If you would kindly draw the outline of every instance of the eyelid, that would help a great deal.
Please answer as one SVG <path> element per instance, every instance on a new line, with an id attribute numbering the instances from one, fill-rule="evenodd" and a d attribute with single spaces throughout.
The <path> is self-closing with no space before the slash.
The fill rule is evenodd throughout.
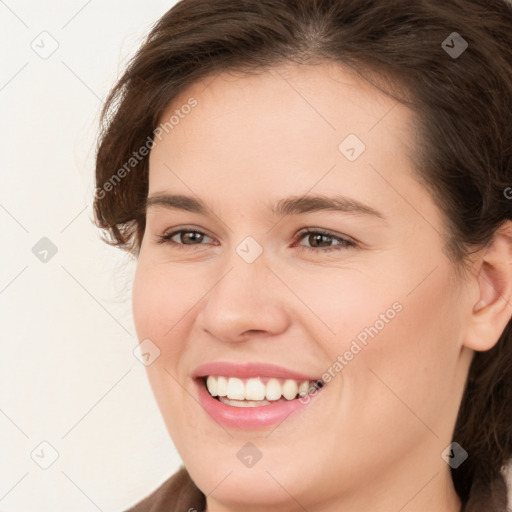
<path id="1" fill-rule="evenodd" d="M 297 233 L 296 237 L 296 241 L 292 247 L 296 246 L 309 253 L 318 254 L 333 253 L 338 253 L 341 251 L 345 251 L 352 248 L 358 247 L 358 243 L 353 239 L 345 235 L 337 234 L 325 229 L 319 228 L 305 228 Z M 318 234 L 329 238 L 338 240 L 339 244 L 318 248 L 300 244 L 300 242 L 311 234 Z"/>
<path id="2" fill-rule="evenodd" d="M 332 251 L 340 251 L 359 246 L 359 243 L 351 237 L 333 232 L 324 228 L 310 227 L 304 227 L 296 233 L 292 247 L 299 247 L 307 251 L 317 253 L 324 253 Z M 188 232 L 196 233 L 212 239 L 215 239 L 202 229 L 192 226 L 182 226 L 178 228 L 173 228 L 161 235 L 157 237 L 157 243 L 162 244 L 168 244 L 178 249 L 193 248 L 199 247 L 205 245 L 201 243 L 197 244 L 185 244 L 177 242 L 173 242 L 171 239 L 178 234 Z M 338 240 L 338 244 L 332 246 L 322 247 L 318 248 L 300 244 L 304 236 L 310 234 L 319 234 L 334 239 Z"/>
<path id="3" fill-rule="evenodd" d="M 358 241 L 350 236 L 334 232 L 330 230 L 324 228 L 310 227 L 306 227 L 298 231 L 296 237 L 300 238 L 303 234 L 316 233 L 324 235 L 333 238 L 339 239 L 344 241 L 348 243 L 358 244 Z"/>
<path id="4" fill-rule="evenodd" d="M 198 233 L 214 240 L 214 237 L 210 235 L 202 228 L 198 228 L 194 226 L 181 226 L 176 228 L 172 228 L 166 231 L 161 235 L 157 235 L 157 243 L 165 244 L 166 243 L 176 246 L 184 247 L 198 245 L 204 245 L 202 244 L 184 244 L 173 242 L 170 239 L 179 234 L 183 232 L 189 232 Z"/>

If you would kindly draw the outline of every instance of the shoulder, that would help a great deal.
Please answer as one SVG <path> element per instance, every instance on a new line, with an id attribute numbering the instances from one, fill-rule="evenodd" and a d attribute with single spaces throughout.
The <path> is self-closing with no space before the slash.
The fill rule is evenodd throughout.
<path id="1" fill-rule="evenodd" d="M 180 469 L 150 494 L 125 512 L 171 512 L 175 511 L 186 512 L 200 512 L 204 511 L 205 505 L 205 499 L 204 495 L 196 486 L 183 465 Z"/>

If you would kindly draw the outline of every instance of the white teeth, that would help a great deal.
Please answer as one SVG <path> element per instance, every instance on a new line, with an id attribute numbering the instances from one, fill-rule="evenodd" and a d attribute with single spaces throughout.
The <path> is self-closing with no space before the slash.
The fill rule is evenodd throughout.
<path id="1" fill-rule="evenodd" d="M 270 405 L 272 402 L 265 400 L 258 401 L 240 400 L 232 400 L 222 397 L 218 399 L 224 404 L 236 407 L 247 408 L 254 407 L 258 407 L 266 405 Z"/>
<path id="2" fill-rule="evenodd" d="M 308 381 L 305 381 L 301 383 L 298 388 L 298 392 L 301 397 L 306 395 L 307 393 L 308 395 L 309 383 Z"/>
<path id="3" fill-rule="evenodd" d="M 260 377 L 247 379 L 243 380 L 235 377 L 213 376 L 208 376 L 206 380 L 206 386 L 211 396 L 220 398 L 227 397 L 221 401 L 227 403 L 231 400 L 245 401 L 245 406 L 268 405 L 270 401 L 285 400 L 292 400 L 300 396 L 304 396 L 314 387 L 310 381 L 297 381 L 293 379 L 280 380 L 275 378 L 268 379 L 267 384 L 263 383 Z"/>
<path id="4" fill-rule="evenodd" d="M 288 381 L 287 379 L 282 387 L 282 393 L 284 397 L 288 400 L 292 400 L 293 399 L 297 396 L 298 390 L 298 385 L 296 381 L 294 380 L 288 379 Z"/>
<path id="5" fill-rule="evenodd" d="M 217 380 L 216 378 L 212 376 L 208 376 L 206 383 L 208 391 L 213 397 L 218 396 L 217 387 Z"/>
<path id="6" fill-rule="evenodd" d="M 219 397 L 227 396 L 227 379 L 224 377 L 217 377 L 217 388 L 216 390 Z"/>
<path id="7" fill-rule="evenodd" d="M 266 392 L 265 396 L 267 400 L 277 400 L 281 397 L 282 393 L 282 388 L 278 380 L 274 378 L 272 378 L 268 380 L 266 387 Z"/>
<path id="8" fill-rule="evenodd" d="M 248 379 L 245 385 L 245 400 L 265 400 L 266 388 L 265 384 L 256 378 L 251 378 L 253 379 Z"/>
<path id="9" fill-rule="evenodd" d="M 228 381 L 227 388 L 227 396 L 229 399 L 244 400 L 245 398 L 245 387 L 243 381 L 237 378 L 230 377 Z"/>

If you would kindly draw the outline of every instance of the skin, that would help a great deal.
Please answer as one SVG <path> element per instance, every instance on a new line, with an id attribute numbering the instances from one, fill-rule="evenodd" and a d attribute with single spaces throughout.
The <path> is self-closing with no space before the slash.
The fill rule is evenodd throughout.
<path id="1" fill-rule="evenodd" d="M 443 249 L 446 235 L 442 215 L 414 173 L 414 114 L 347 69 L 331 64 L 312 66 L 289 64 L 251 76 L 226 72 L 196 83 L 176 98 L 161 119 L 166 119 L 192 96 L 199 104 L 157 143 L 150 155 L 149 194 L 178 193 L 202 199 L 210 208 L 206 215 L 158 206 L 149 208 L 133 288 L 133 313 L 139 341 L 149 337 L 162 353 L 147 369 L 150 383 L 175 446 L 196 485 L 207 495 L 207 512 L 249 511 L 312 512 L 350 511 L 455 512 L 461 507 L 442 453 L 450 442 L 473 350 L 487 350 L 495 344 L 510 317 L 510 270 L 505 263 L 511 254 L 510 227 L 501 231 L 487 249 L 475 252 L 467 277 L 457 277 Z M 364 329 L 372 325 L 397 301 L 403 309 L 316 395 L 301 413 L 293 414 L 277 427 L 250 431 L 222 428 L 199 406 L 190 373 L 199 365 L 210 361 L 267 362 L 309 374 L 323 375 Z M 353 212 L 318 211 L 276 218 L 267 207 L 285 197 L 337 192 L 379 211 L 384 218 Z M 296 235 L 304 227 L 322 228 L 357 241 L 354 247 L 339 246 L 335 237 L 316 245 L 314 237 Z M 352 163 L 337 148 L 348 134 L 357 134 L 367 149 Z M 246 263 L 235 250 L 246 236 L 252 236 L 264 250 L 253 263 Z M 248 440 L 257 446 L 263 458 L 250 469 L 235 456 Z M 182 229 L 208 235 L 197 242 L 174 236 L 175 245 L 158 243 L 158 236 Z"/>

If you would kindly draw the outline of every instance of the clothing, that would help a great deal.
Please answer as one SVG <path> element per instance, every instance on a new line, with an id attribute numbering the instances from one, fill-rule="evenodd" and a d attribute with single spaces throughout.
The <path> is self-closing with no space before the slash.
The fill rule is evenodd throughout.
<path id="1" fill-rule="evenodd" d="M 149 495 L 125 512 L 204 512 L 206 505 L 206 500 L 204 495 L 196 486 L 190 477 L 184 466 L 181 466 L 178 471 L 174 474 Z"/>

